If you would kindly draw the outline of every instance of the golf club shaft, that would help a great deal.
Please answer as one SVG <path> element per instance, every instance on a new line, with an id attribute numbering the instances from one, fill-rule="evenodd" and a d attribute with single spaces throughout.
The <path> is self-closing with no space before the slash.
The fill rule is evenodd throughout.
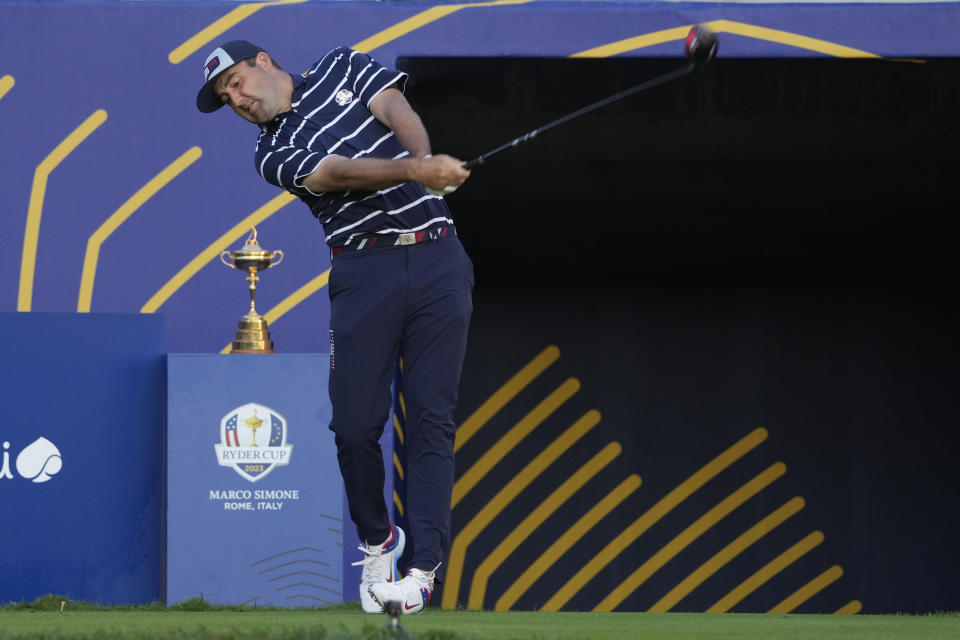
<path id="1" fill-rule="evenodd" d="M 516 147 L 520 144 L 529 140 L 546 131 L 611 103 L 652 88 L 689 74 L 695 69 L 696 63 L 690 63 L 685 66 L 615 94 L 604 99 L 586 106 L 538 128 L 534 129 L 511 141 L 481 155 L 467 162 L 463 167 L 468 170 L 483 164 L 491 157 L 504 150 Z"/>

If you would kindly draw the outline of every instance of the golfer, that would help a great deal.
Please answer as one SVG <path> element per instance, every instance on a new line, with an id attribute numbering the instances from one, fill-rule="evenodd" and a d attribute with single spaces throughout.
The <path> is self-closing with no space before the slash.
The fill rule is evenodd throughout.
<path id="1" fill-rule="evenodd" d="M 205 59 L 205 82 L 196 99 L 201 112 L 213 112 L 225 104 L 259 129 L 254 164 L 261 178 L 299 197 L 322 224 L 332 263 L 329 281 L 330 311 L 330 362 L 329 393 L 333 408 L 331 425 L 350 509 L 364 552 L 360 599 L 365 612 L 380 612 L 388 600 L 403 601 L 403 613 L 419 613 L 429 600 L 450 538 L 450 508 L 454 474 L 454 414 L 472 307 L 473 266 L 457 237 L 452 216 L 441 193 L 462 184 L 469 174 L 460 160 L 446 155 L 432 155 L 425 128 L 402 94 L 407 75 L 383 67 L 367 55 L 344 47 L 331 50 L 302 74 L 290 75 L 261 48 L 240 39 L 220 45 Z M 378 440 L 388 419 L 392 398 L 390 390 L 399 356 L 402 366 L 402 389 L 406 407 L 407 505 L 409 537 L 390 521 L 383 495 L 385 471 Z M 407 544 L 413 549 L 405 577 L 398 579 L 397 561 Z"/>

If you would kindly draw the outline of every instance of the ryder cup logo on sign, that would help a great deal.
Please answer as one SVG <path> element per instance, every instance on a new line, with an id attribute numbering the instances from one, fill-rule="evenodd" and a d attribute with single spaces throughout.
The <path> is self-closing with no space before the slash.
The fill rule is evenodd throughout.
<path id="1" fill-rule="evenodd" d="M 353 98 L 353 93 L 349 90 L 345 89 L 341 89 L 336 95 L 335 99 L 336 103 L 340 106 L 344 106 L 351 102 Z"/>
<path id="2" fill-rule="evenodd" d="M 233 467 L 236 472 L 251 482 L 257 482 L 271 472 L 275 466 L 286 466 L 290 461 L 292 446 L 287 444 L 287 423 L 284 417 L 270 408 L 254 403 L 248 403 L 230 411 L 221 419 L 220 433 L 221 443 L 214 445 L 218 461 L 221 466 Z"/>

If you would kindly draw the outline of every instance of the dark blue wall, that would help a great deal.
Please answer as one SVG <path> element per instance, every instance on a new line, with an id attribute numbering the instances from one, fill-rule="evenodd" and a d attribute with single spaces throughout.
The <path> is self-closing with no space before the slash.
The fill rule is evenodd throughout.
<path id="1" fill-rule="evenodd" d="M 165 348 L 163 317 L 154 315 L 100 314 L 95 316 L 44 313 L 24 314 L 0 313 L 0 331 L 11 338 L 0 353 L 4 421 L 0 431 L 2 446 L 0 478 L 4 523 L 0 528 L 0 602 L 30 600 L 53 592 L 100 603 L 147 603 L 161 599 L 163 550 L 164 390 L 163 359 Z M 23 451 L 40 446 L 43 463 Z"/>

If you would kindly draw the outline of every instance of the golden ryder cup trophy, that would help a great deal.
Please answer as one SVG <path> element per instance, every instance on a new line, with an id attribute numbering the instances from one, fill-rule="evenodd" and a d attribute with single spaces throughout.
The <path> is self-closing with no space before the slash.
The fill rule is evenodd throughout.
<path id="1" fill-rule="evenodd" d="M 259 280 L 258 273 L 277 265 L 283 260 L 283 251 L 267 251 L 260 247 L 257 241 L 257 231 L 253 227 L 246 241 L 243 248 L 237 251 L 223 251 L 219 257 L 225 265 L 246 272 L 250 295 L 250 309 L 241 319 L 231 349 L 231 353 L 274 353 L 274 346 L 269 334 L 265 319 L 256 312 L 254 301 L 256 290 L 256 284 Z"/>

